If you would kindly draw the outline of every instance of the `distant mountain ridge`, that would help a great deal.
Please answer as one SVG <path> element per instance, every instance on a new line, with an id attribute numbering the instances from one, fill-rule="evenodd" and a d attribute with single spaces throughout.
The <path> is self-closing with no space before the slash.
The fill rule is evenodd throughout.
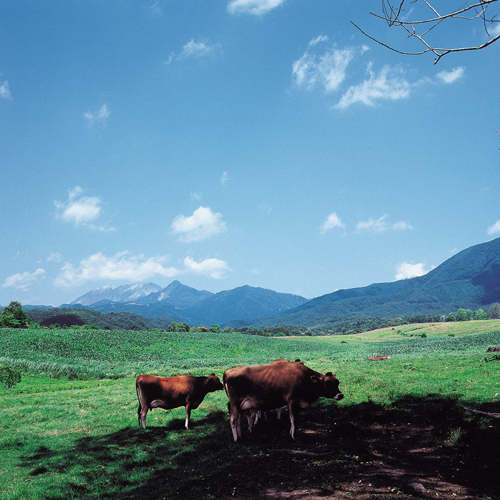
<path id="1" fill-rule="evenodd" d="M 315 326 L 358 316 L 391 317 L 428 313 L 447 314 L 462 308 L 476 310 L 480 308 L 487 309 L 492 303 L 500 302 L 500 238 L 465 249 L 444 262 L 424 276 L 394 282 L 374 284 L 364 287 L 338 291 L 318 297 L 294 309 L 288 310 L 278 315 L 255 318 L 251 321 L 230 321 L 227 326 L 258 326 L 280 324 L 292 324 L 302 326 Z"/>
<path id="2" fill-rule="evenodd" d="M 73 307 L 86 308 L 101 312 L 131 312 L 147 318 L 168 318 L 173 321 L 185 321 L 191 326 L 218 324 L 222 326 L 271 326 L 283 324 L 311 327 L 362 316 L 391 317 L 429 313 L 445 314 L 456 312 L 458 308 L 487 309 L 493 302 L 500 302 L 500 238 L 473 246 L 458 253 L 425 275 L 415 278 L 385 283 L 377 283 L 364 287 L 336 291 L 310 300 L 294 295 L 275 292 L 267 289 L 244 286 L 216 293 L 196 290 L 175 280 L 164 288 L 152 283 L 138 283 L 116 287 L 103 287 L 91 291 L 72 302 Z"/>
<path id="3" fill-rule="evenodd" d="M 141 304 L 151 304 L 160 302 L 166 304 L 170 304 L 179 309 L 186 309 L 192 307 L 215 294 L 207 291 L 200 291 L 194 288 L 184 285 L 178 281 L 175 280 L 166 287 L 155 293 L 151 293 L 137 301 Z"/>
<path id="4" fill-rule="evenodd" d="M 134 301 L 160 291 L 162 289 L 159 285 L 152 283 L 142 284 L 144 283 L 135 283 L 130 285 L 112 286 L 108 285 L 90 291 L 70 303 L 70 305 L 78 305 L 88 306 L 102 301 L 121 302 Z"/>
<path id="5" fill-rule="evenodd" d="M 308 300 L 303 297 L 291 294 L 280 293 L 265 289 L 245 286 L 215 294 L 207 291 L 201 291 L 185 285 L 176 280 L 163 289 L 158 285 L 151 283 L 146 284 L 138 283 L 116 287 L 101 287 L 87 293 L 71 302 L 67 307 L 83 307 L 104 313 L 119 312 L 128 312 L 138 314 L 146 318 L 156 318 L 167 317 L 177 321 L 188 322 L 191 326 L 221 324 L 233 319 L 247 319 L 268 314 L 272 314 L 304 304 Z"/>

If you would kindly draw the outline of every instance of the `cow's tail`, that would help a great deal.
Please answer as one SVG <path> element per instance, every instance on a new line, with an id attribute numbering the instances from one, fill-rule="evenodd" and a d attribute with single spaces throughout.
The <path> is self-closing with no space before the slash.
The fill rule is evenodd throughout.
<path id="1" fill-rule="evenodd" d="M 227 396 L 229 397 L 229 395 L 227 387 L 227 376 L 225 371 L 223 374 L 223 386 Z"/>
<path id="2" fill-rule="evenodd" d="M 140 386 L 137 382 L 136 385 L 136 390 L 139 404 L 138 409 L 138 419 L 139 427 L 141 424 L 141 416 L 142 402 L 141 404 L 142 398 L 142 393 L 140 387 Z"/>

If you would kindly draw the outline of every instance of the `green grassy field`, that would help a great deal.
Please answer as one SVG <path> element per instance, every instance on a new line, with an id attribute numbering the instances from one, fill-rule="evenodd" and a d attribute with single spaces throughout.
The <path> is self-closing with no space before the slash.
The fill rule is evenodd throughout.
<path id="1" fill-rule="evenodd" d="M 301 466 L 294 479 L 296 488 L 299 475 L 309 490 L 335 491 L 336 499 L 348 494 L 349 474 L 376 459 L 388 438 L 389 420 L 408 422 L 431 434 L 435 450 L 450 450 L 475 472 L 473 484 L 458 482 L 458 487 L 474 490 L 474 498 L 497 498 L 493 483 L 481 479 L 489 474 L 498 477 L 499 420 L 463 408 L 500 413 L 500 361 L 486 355 L 487 347 L 500 344 L 500 321 L 478 321 L 458 324 L 410 325 L 350 336 L 290 338 L 265 338 L 231 334 L 179 334 L 156 331 L 134 332 L 98 330 L 0 330 L 0 365 L 9 364 L 22 370 L 22 381 L 9 393 L 0 387 L 0 499 L 136 498 L 258 498 L 248 483 L 266 471 L 263 487 L 283 493 L 292 487 L 282 478 L 295 467 Z M 227 417 L 227 399 L 223 391 L 208 394 L 199 409 L 192 412 L 192 430 L 184 431 L 184 408 L 167 411 L 158 409 L 148 413 L 146 431 L 138 427 L 135 378 L 138 373 L 207 375 L 213 371 L 221 378 L 224 370 L 234 365 L 264 363 L 282 357 L 301 360 L 315 370 L 336 372 L 346 398 L 339 403 L 323 400 L 304 412 L 298 426 L 298 440 L 291 441 L 286 421 L 265 423 L 241 444 L 233 444 Z M 383 497 L 379 491 L 366 498 L 391 498 L 403 487 L 393 479 L 393 492 Z M 370 363 L 369 356 L 387 353 L 392 359 Z"/>

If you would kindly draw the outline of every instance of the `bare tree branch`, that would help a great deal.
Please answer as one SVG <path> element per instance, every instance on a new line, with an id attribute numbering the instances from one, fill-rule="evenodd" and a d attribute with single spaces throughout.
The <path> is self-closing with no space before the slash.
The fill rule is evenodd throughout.
<path id="1" fill-rule="evenodd" d="M 430 52 L 435 55 L 434 64 L 449 53 L 476 50 L 480 50 L 492 44 L 500 39 L 500 33 L 496 35 L 484 43 L 479 45 L 447 48 L 437 47 L 427 41 L 427 35 L 438 27 L 444 22 L 449 22 L 453 20 L 480 21 L 487 35 L 490 36 L 488 29 L 500 22 L 495 14 L 488 14 L 488 8 L 499 0 L 480 0 L 470 4 L 468 0 L 458 8 L 445 14 L 440 14 L 437 9 L 427 0 L 421 0 L 432 13 L 432 17 L 406 20 L 408 13 L 404 7 L 407 0 L 399 0 L 399 5 L 393 5 L 390 0 L 383 0 L 382 7 L 382 15 L 369 12 L 374 16 L 387 22 L 390 27 L 396 26 L 403 29 L 406 33 L 408 38 L 415 38 L 426 47 L 422 51 L 412 52 L 397 49 L 369 35 L 353 22 L 352 24 L 367 37 L 379 44 L 395 52 L 406 55 L 420 55 Z M 415 4 L 419 0 L 414 0 L 410 3 Z"/>

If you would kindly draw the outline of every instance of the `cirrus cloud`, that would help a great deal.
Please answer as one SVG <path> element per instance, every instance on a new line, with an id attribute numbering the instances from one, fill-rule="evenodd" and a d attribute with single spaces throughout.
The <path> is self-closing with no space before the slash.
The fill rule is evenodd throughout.
<path id="1" fill-rule="evenodd" d="M 314 52 L 314 48 L 320 44 L 328 42 L 328 37 L 320 35 L 309 42 L 308 48 L 301 58 L 293 63 L 292 70 L 292 78 L 294 82 L 298 87 L 308 90 L 314 89 L 317 85 L 323 88 L 326 93 L 337 91 L 346 77 L 346 70 L 348 65 L 354 57 L 354 50 L 351 48 L 337 49 L 335 46 L 327 47 L 324 53 L 320 54 Z"/>
<path id="2" fill-rule="evenodd" d="M 222 219 L 222 214 L 218 213 L 213 213 L 209 207 L 201 206 L 194 211 L 192 215 L 187 217 L 183 215 L 177 216 L 172 223 L 171 228 L 174 234 L 179 234 L 179 240 L 186 243 L 200 241 L 226 231 L 226 223 Z"/>
<path id="3" fill-rule="evenodd" d="M 356 103 L 362 103 L 371 106 L 373 106 L 377 100 L 396 100 L 408 97 L 410 93 L 411 85 L 404 76 L 402 70 L 385 65 L 377 75 L 372 69 L 372 63 L 369 63 L 367 70 L 370 78 L 357 85 L 352 86 L 345 92 L 335 107 L 341 109 L 345 109 Z"/>
<path id="4" fill-rule="evenodd" d="M 218 50 L 222 47 L 218 44 L 210 46 L 203 42 L 195 42 L 193 38 L 189 42 L 184 45 L 181 53 L 179 57 L 181 58 L 194 57 L 200 57 L 207 56 Z"/>
<path id="5" fill-rule="evenodd" d="M 366 221 L 361 221 L 356 225 L 357 232 L 371 232 L 380 233 L 390 229 L 391 230 L 396 231 L 413 230 L 413 227 L 408 223 L 404 221 L 400 221 L 393 224 L 389 224 L 386 220 L 388 215 L 386 214 L 377 219 L 371 218 Z"/>
<path id="6" fill-rule="evenodd" d="M 227 4 L 227 9 L 231 14 L 235 14 L 239 13 L 246 14 L 261 15 L 266 13 L 283 4 L 285 0 L 232 0 Z"/>
<path id="7" fill-rule="evenodd" d="M 110 114 L 106 104 L 103 104 L 99 109 L 97 112 L 94 112 L 88 111 L 84 113 L 84 116 L 87 120 L 90 125 L 97 121 L 103 123 L 109 118 Z"/>
<path id="8" fill-rule="evenodd" d="M 11 99 L 11 93 L 9 88 L 9 84 L 7 80 L 4 80 L 2 84 L 0 86 L 0 98 L 9 99 Z"/>

